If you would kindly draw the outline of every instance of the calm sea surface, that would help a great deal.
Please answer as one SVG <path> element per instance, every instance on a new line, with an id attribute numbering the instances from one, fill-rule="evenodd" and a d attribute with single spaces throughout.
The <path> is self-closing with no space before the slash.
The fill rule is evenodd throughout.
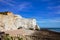
<path id="1" fill-rule="evenodd" d="M 60 32 L 60 28 L 46 28 L 49 30 L 57 32 Z"/>
<path id="2" fill-rule="evenodd" d="M 60 32 L 60 28 L 41 28 L 43 29 L 47 29 L 51 31 Z"/>

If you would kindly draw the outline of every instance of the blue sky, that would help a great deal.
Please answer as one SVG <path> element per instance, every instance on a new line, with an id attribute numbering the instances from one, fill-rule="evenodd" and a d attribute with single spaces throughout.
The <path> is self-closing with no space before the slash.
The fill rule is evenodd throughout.
<path id="1" fill-rule="evenodd" d="M 37 20 L 37 24 L 42 28 L 60 28 L 60 0 L 0 0 L 0 12 L 9 11 L 15 13 L 13 14 L 18 14 L 26 18 L 35 18 Z"/>

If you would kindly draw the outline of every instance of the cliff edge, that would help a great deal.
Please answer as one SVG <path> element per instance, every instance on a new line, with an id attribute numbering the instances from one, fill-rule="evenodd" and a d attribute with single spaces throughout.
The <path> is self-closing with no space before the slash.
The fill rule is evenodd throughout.
<path id="1" fill-rule="evenodd" d="M 36 22 L 36 19 L 29 18 L 25 18 L 19 15 L 14 14 L 11 12 L 0 12 L 0 31 L 1 31 L 14 30 L 22 28 L 25 29 L 35 29 L 33 30 L 38 29 L 40 29 Z"/>

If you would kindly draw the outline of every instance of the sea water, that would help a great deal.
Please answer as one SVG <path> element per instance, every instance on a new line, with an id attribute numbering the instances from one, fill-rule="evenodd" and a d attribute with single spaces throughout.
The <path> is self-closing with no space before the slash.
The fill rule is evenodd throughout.
<path id="1" fill-rule="evenodd" d="M 60 28 L 46 28 L 49 30 L 57 32 L 60 32 Z"/>

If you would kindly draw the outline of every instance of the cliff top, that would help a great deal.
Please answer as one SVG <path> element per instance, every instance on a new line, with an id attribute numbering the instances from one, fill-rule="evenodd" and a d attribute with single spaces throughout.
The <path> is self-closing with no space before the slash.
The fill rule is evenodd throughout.
<path id="1" fill-rule="evenodd" d="M 7 12 L 9 11 L 5 12 L 0 12 L 1 15 L 12 15 L 12 12 Z"/>

